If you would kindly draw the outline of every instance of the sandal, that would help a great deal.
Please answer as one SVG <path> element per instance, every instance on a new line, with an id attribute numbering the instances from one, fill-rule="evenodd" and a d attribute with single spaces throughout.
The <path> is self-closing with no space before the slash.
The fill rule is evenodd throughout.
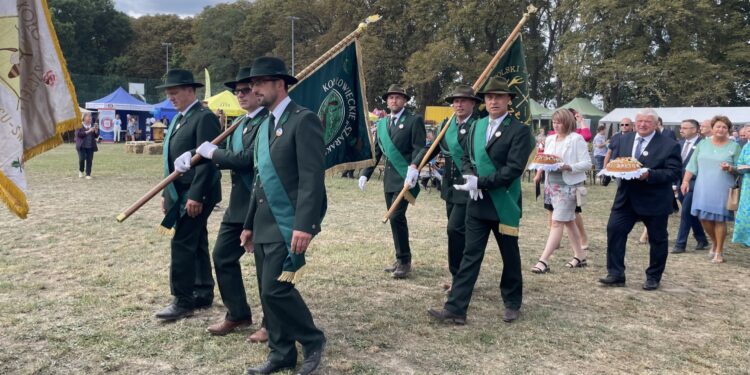
<path id="1" fill-rule="evenodd" d="M 538 263 L 540 263 L 545 266 L 543 267 L 545 268 L 541 268 L 537 265 L 534 266 L 530 271 L 536 274 L 542 274 L 546 273 L 550 271 L 550 269 L 547 263 L 543 261 L 539 260 Z"/>
<path id="2" fill-rule="evenodd" d="M 585 259 L 582 260 L 576 257 L 573 257 L 573 259 L 566 263 L 566 267 L 571 268 L 582 268 L 587 266 L 587 260 Z"/>

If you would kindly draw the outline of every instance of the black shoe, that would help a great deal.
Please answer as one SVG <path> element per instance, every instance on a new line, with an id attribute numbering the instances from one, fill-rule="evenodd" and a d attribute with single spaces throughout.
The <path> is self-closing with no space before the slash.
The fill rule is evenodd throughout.
<path id="1" fill-rule="evenodd" d="M 658 289 L 660 283 L 657 281 L 649 279 L 647 279 L 642 286 L 642 289 L 647 290 L 649 291 Z"/>
<path id="2" fill-rule="evenodd" d="M 211 300 L 205 299 L 200 299 L 196 298 L 194 303 L 195 309 L 206 309 L 211 307 L 213 302 L 211 298 Z"/>
<path id="3" fill-rule="evenodd" d="M 625 277 L 615 277 L 611 275 L 607 275 L 605 278 L 601 278 L 600 277 L 599 282 L 605 286 L 616 287 L 624 287 L 625 285 Z"/>
<path id="4" fill-rule="evenodd" d="M 274 363 L 270 361 L 266 361 L 266 362 L 262 364 L 255 367 L 248 368 L 246 372 L 247 375 L 258 374 L 270 374 L 290 369 L 294 367 L 295 363 L 289 364 L 284 364 Z"/>
<path id="5" fill-rule="evenodd" d="M 446 323 L 451 323 L 459 325 L 464 325 L 466 322 L 466 316 L 455 314 L 446 309 L 442 308 L 431 308 L 427 310 L 429 315 L 441 322 Z"/>
<path id="6" fill-rule="evenodd" d="M 323 342 L 319 348 L 309 353 L 307 352 L 302 365 L 296 374 L 299 375 L 308 375 L 312 374 L 319 368 L 322 361 L 322 355 L 325 349 L 326 343 L 325 338 Z"/>
<path id="7" fill-rule="evenodd" d="M 397 259 L 392 265 L 384 268 L 384 272 L 389 273 L 393 273 L 397 268 L 400 262 Z"/>
<path id="8" fill-rule="evenodd" d="M 191 308 L 180 307 L 179 305 L 171 304 L 155 314 L 155 318 L 166 320 L 177 320 L 189 317 L 193 315 L 193 309 Z"/>
<path id="9" fill-rule="evenodd" d="M 503 315 L 502 320 L 507 323 L 511 323 L 517 319 L 519 315 L 519 311 L 518 309 L 506 308 Z"/>
<path id="10" fill-rule="evenodd" d="M 672 250 L 671 253 L 674 254 L 685 253 L 686 251 L 686 249 L 675 246 Z"/>
<path id="11" fill-rule="evenodd" d="M 698 243 L 695 248 L 695 250 L 706 250 L 710 248 L 711 247 L 709 242 L 707 241 L 701 241 L 703 242 L 698 242 Z"/>
<path id="12" fill-rule="evenodd" d="M 409 263 L 399 263 L 396 268 L 392 275 L 393 278 L 398 279 L 402 279 L 407 278 L 411 271 L 411 262 L 407 262 Z"/>

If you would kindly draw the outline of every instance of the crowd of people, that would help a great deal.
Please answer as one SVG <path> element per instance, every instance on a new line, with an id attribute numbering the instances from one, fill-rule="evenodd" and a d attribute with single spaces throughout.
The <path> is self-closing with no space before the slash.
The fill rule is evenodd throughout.
<path id="1" fill-rule="evenodd" d="M 162 195 L 163 229 L 172 232 L 170 276 L 171 303 L 154 315 L 161 320 L 172 321 L 192 316 L 195 309 L 212 306 L 214 297 L 213 270 L 226 311 L 224 318 L 206 328 L 211 335 L 225 335 L 254 322 L 243 281 L 240 260 L 245 253 L 253 253 L 263 319 L 247 341 L 269 343 L 267 361 L 247 369 L 247 374 L 270 374 L 297 366 L 297 342 L 304 349 L 304 360 L 297 374 L 311 374 L 318 370 L 327 341 L 295 285 L 305 261 L 305 252 L 320 230 L 326 206 L 322 125 L 317 115 L 288 98 L 288 87 L 297 82 L 280 59 L 265 56 L 240 69 L 234 81 L 226 82 L 247 114 L 235 119 L 236 129 L 220 147 L 211 143 L 221 130 L 220 120 L 196 98 L 196 88 L 202 87 L 188 70 L 170 69 L 161 88 L 179 112 L 166 131 L 163 158 L 165 176 L 177 170 L 182 175 L 167 186 Z M 584 182 L 592 168 L 605 169 L 609 159 L 632 156 L 647 170 L 635 180 L 619 179 L 607 225 L 607 274 L 598 281 L 608 287 L 625 286 L 625 258 L 627 237 L 638 221 L 647 228 L 650 253 L 643 290 L 659 289 L 668 256 L 668 217 L 674 213 L 674 199 L 681 200 L 680 226 L 672 253 L 684 253 L 690 229 L 697 242 L 696 249 L 709 249 L 714 263 L 723 262 L 727 223 L 734 221 L 733 241 L 750 248 L 750 178 L 741 178 L 750 163 L 750 123 L 733 134 L 731 121 L 721 115 L 703 123 L 688 118 L 680 126 L 680 140 L 661 125 L 661 119 L 653 109 L 640 110 L 634 121 L 625 117 L 619 124 L 620 131 L 607 140 L 601 126 L 593 137 L 581 113 L 561 108 L 553 113 L 551 133 L 535 142 L 537 148 L 562 159 L 561 169 L 534 176 L 537 183 L 544 179 L 544 204 L 550 215 L 547 243 L 530 271 L 539 275 L 551 272 L 550 258 L 559 247 L 566 228 L 573 255 L 564 265 L 572 269 L 586 267 L 589 244 L 581 213 L 587 191 Z M 446 208 L 447 255 L 451 279 L 441 286 L 448 295 L 443 306 L 426 309 L 431 318 L 443 323 L 464 324 L 491 233 L 499 248 L 503 264 L 500 288 L 504 309 L 500 319 L 510 324 L 519 318 L 523 300 L 522 265 L 518 241 L 521 212 L 521 179 L 535 144 L 531 129 L 508 112 L 515 93 L 504 78 L 492 77 L 479 93 L 465 85 L 457 85 L 445 99 L 456 115 L 438 126 L 447 130 L 429 156 L 425 144 L 427 136 L 423 118 L 406 107 L 411 97 L 403 87 L 394 83 L 382 96 L 390 112 L 374 124 L 375 162 L 383 161 L 384 200 L 389 211 L 395 258 L 384 270 L 397 280 L 411 277 L 413 269 L 406 210 L 419 193 L 419 165 L 423 158 L 445 157 L 440 193 Z M 207 219 L 221 199 L 220 170 L 231 170 L 232 188 L 212 254 L 208 251 Z M 76 135 L 80 175 L 89 177 L 97 133 L 88 113 Z M 375 166 L 363 169 L 357 185 L 364 192 Z M 731 209 L 730 188 L 740 183 L 738 208 Z M 481 118 L 476 111 L 483 103 L 489 115 Z M 405 199 L 397 203 L 401 190 L 406 189 Z M 202 160 L 191 164 L 196 153 Z"/>

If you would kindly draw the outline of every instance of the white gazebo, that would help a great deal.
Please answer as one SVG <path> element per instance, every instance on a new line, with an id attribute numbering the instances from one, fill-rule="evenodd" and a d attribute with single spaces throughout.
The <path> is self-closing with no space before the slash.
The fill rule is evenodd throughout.
<path id="1" fill-rule="evenodd" d="M 679 135 L 679 126 L 682 121 L 688 119 L 694 119 L 700 122 L 718 115 L 722 115 L 727 116 L 734 125 L 743 125 L 750 122 L 750 107 L 664 107 L 660 108 L 653 108 L 656 113 L 661 117 L 665 127 L 671 128 Z M 635 117 L 638 112 L 645 108 L 616 108 L 598 121 L 607 127 L 608 134 L 613 125 L 616 125 L 612 132 L 617 132 L 616 126 L 623 118 L 628 117 L 635 122 Z"/>

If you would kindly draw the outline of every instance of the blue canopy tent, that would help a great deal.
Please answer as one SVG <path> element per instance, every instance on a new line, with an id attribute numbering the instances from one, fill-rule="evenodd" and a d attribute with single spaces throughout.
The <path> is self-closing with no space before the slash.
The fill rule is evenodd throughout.
<path id="1" fill-rule="evenodd" d="M 172 119 L 178 112 L 173 105 L 168 99 L 166 99 L 159 103 L 153 105 L 154 109 L 153 113 L 157 121 L 161 121 L 162 117 L 166 117 L 168 121 L 165 125 L 169 125 L 169 123 Z"/>
<path id="2" fill-rule="evenodd" d="M 122 120 L 122 130 L 125 130 L 127 126 L 127 115 L 134 116 L 138 118 L 137 122 L 140 129 L 140 134 L 145 134 L 146 120 L 154 109 L 153 105 L 144 102 L 134 97 L 128 93 L 122 88 L 118 87 L 114 92 L 102 98 L 90 102 L 86 102 L 85 109 L 106 110 L 115 110 Z M 104 128 L 100 134 L 103 141 L 113 141 L 113 131 L 106 132 Z"/>

